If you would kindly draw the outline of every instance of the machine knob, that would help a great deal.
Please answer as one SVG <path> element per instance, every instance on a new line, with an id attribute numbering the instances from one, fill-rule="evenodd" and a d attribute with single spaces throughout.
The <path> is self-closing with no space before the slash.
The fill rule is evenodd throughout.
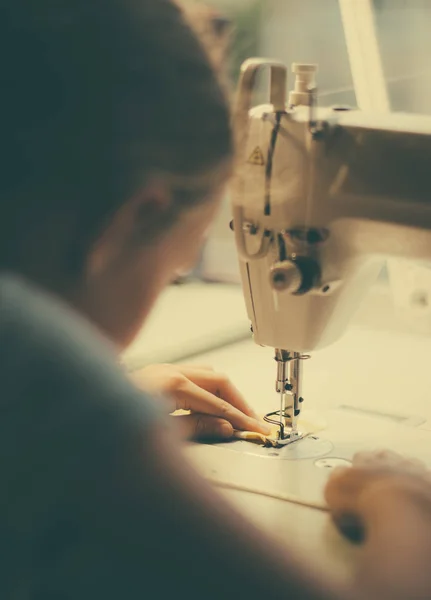
<path id="1" fill-rule="evenodd" d="M 302 272 L 294 262 L 288 260 L 281 262 L 275 263 L 271 269 L 270 274 L 270 282 L 273 289 L 279 292 L 287 291 L 293 294 L 297 293 L 301 289 L 303 281 Z"/>

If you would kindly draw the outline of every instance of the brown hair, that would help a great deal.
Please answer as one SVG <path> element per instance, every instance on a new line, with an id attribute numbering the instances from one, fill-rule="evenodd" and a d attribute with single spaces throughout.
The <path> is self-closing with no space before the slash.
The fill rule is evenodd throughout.
<path id="1" fill-rule="evenodd" d="M 188 22 L 197 34 L 205 49 L 214 68 L 215 69 L 222 84 L 229 93 L 230 83 L 228 76 L 228 70 L 229 60 L 228 55 L 231 49 L 232 35 L 233 29 L 231 20 L 218 10 L 200 1 L 192 0 L 176 0 Z"/>
<path id="2" fill-rule="evenodd" d="M 25 238 L 60 217 L 69 219 L 71 235 L 69 262 L 79 263 L 85 251 L 118 208 L 140 190 L 153 175 L 163 176 L 172 189 L 175 200 L 171 222 L 178 212 L 208 196 L 233 152 L 227 99 L 205 51 L 178 8 L 169 0 L 10 0 L 2 3 L 0 10 L 0 77 L 2 82 L 0 98 L 1 131 L 0 216 L 0 266 L 11 264 Z"/>

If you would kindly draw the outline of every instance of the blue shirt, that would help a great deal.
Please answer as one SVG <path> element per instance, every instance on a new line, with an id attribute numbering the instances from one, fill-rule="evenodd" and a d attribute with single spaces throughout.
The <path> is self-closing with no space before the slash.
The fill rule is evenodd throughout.
<path id="1" fill-rule="evenodd" d="M 151 460 L 137 452 L 142 437 L 158 418 L 155 403 L 130 384 L 118 365 L 114 352 L 85 321 L 57 301 L 23 282 L 7 277 L 0 277 L 0 597 L 4 600 L 60 600 L 68 598 L 142 598 L 144 556 L 139 556 L 140 571 L 129 557 L 139 554 L 139 548 L 128 548 L 118 537 L 122 524 L 116 521 L 129 518 L 120 493 L 125 464 L 138 455 L 141 460 Z"/>

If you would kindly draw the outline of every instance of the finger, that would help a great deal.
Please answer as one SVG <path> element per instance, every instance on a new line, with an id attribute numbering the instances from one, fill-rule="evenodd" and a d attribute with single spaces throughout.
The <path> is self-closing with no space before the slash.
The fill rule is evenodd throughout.
<path id="1" fill-rule="evenodd" d="M 177 407 L 186 410 L 191 410 L 195 412 L 207 414 L 227 420 L 235 429 L 258 432 L 267 435 L 271 432 L 270 428 L 262 421 L 249 416 L 225 400 L 216 396 L 202 387 L 188 380 L 176 391 Z"/>
<path id="2" fill-rule="evenodd" d="M 428 470 L 426 465 L 422 460 L 415 458 L 410 458 L 412 459 L 408 459 L 408 465 L 412 473 L 419 474 L 426 473 Z"/>
<path id="3" fill-rule="evenodd" d="M 230 423 L 223 419 L 207 415 L 196 413 L 185 416 L 175 416 L 176 424 L 179 426 L 183 436 L 188 439 L 199 440 L 205 440 L 230 439 L 233 435 L 233 428 Z"/>
<path id="4" fill-rule="evenodd" d="M 333 469 L 328 477 L 327 482 L 325 489 L 325 494 L 329 488 L 332 492 L 332 490 L 337 488 L 343 480 L 347 473 L 352 467 L 348 467 L 340 466 Z"/>
<path id="5" fill-rule="evenodd" d="M 328 479 L 328 481 L 336 480 L 340 477 L 342 477 L 353 468 L 352 467 L 351 465 L 349 466 L 340 466 L 333 468 L 330 472 Z"/>
<path id="6" fill-rule="evenodd" d="M 259 417 L 246 401 L 243 396 L 227 377 L 222 374 L 209 370 L 201 370 L 186 367 L 182 372 L 190 381 L 214 395 L 218 396 L 236 408 L 243 413 L 259 421 Z"/>
<path id="7" fill-rule="evenodd" d="M 385 464 L 389 466 L 394 466 L 406 461 L 406 457 L 404 457 L 397 453 L 391 450 L 385 449 L 384 450 L 380 450 L 374 453 L 374 460 L 381 464 Z"/>
<path id="8" fill-rule="evenodd" d="M 214 372 L 215 370 L 211 365 L 201 364 L 177 364 L 179 365 L 175 365 L 183 374 L 185 370 L 200 370 Z"/>
<path id="9" fill-rule="evenodd" d="M 359 467 L 367 465 L 371 462 L 375 460 L 375 454 L 374 452 L 366 451 L 362 451 L 357 453 L 353 456 L 352 463 L 355 467 Z"/>
<path id="10" fill-rule="evenodd" d="M 399 454 L 391 450 L 383 449 L 372 452 L 360 452 L 356 454 L 353 458 L 353 463 L 358 466 L 364 465 L 375 464 L 394 464 L 402 462 L 405 458 Z"/>
<path id="11" fill-rule="evenodd" d="M 343 514 L 351 511 L 355 503 L 356 492 L 361 483 L 361 479 L 357 470 L 350 467 L 339 467 L 333 471 L 327 482 L 324 492 L 325 499 L 332 512 L 336 514 Z"/>

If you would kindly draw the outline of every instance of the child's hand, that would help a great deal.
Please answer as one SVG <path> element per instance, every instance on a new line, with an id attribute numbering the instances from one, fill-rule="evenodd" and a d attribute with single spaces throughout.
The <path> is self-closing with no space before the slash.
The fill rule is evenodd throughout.
<path id="1" fill-rule="evenodd" d="M 174 417 L 187 438 L 200 439 L 231 438 L 234 429 L 260 432 L 264 434 L 269 434 L 270 430 L 248 405 L 242 396 L 225 375 L 216 372 L 208 367 L 161 364 L 149 366 L 132 375 L 138 386 L 156 394 L 165 394 L 175 402 L 171 410 L 190 410 L 191 414 L 183 415 Z"/>

